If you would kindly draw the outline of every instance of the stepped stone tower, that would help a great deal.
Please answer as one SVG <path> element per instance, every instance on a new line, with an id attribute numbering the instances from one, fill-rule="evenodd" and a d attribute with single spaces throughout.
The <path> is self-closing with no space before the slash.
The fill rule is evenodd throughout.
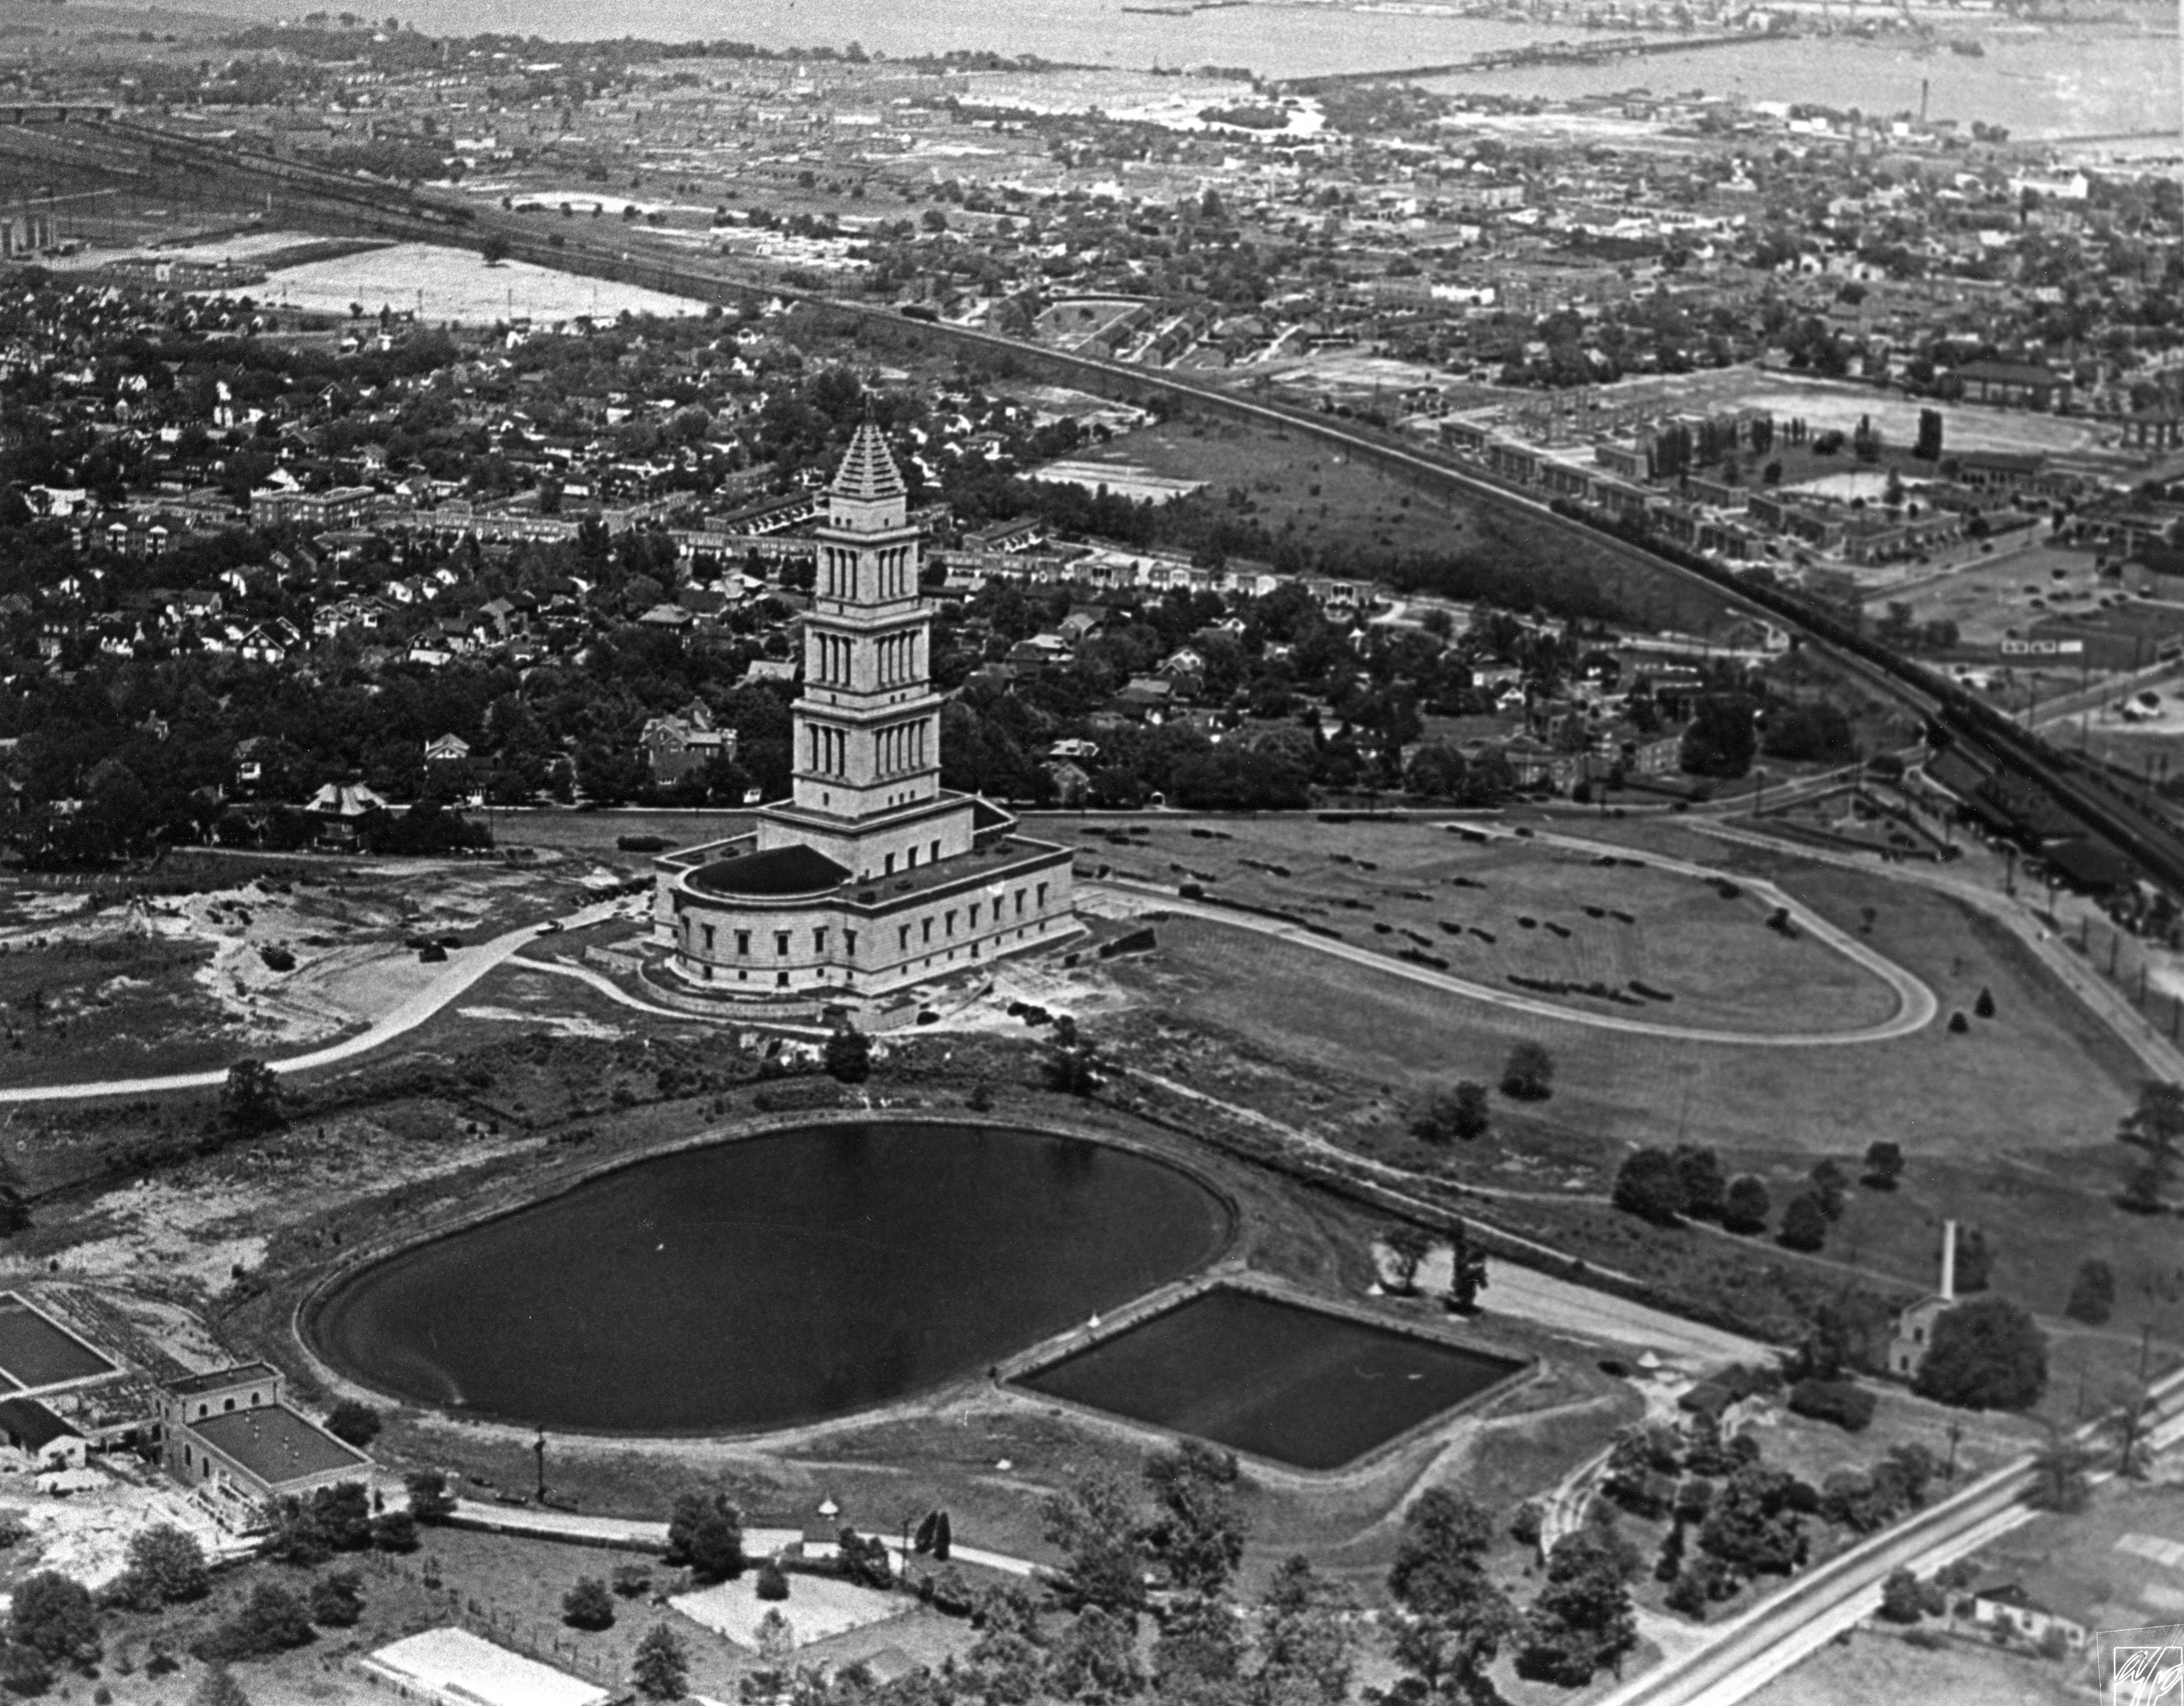
<path id="1" fill-rule="evenodd" d="M 869 1012 L 877 999 L 1001 954 L 1047 945 L 1076 933 L 1068 850 L 1016 833 L 1016 819 L 987 800 L 940 787 L 940 697 L 931 683 L 931 611 L 919 594 L 920 531 L 907 519 L 907 491 L 880 429 L 869 420 L 859 427 L 828 491 L 824 523 L 817 529 L 814 603 L 803 630 L 803 690 L 793 710 L 792 797 L 760 809 L 752 833 L 662 858 L 656 865 L 655 932 L 681 995 L 808 1014 L 830 1006 Z"/>

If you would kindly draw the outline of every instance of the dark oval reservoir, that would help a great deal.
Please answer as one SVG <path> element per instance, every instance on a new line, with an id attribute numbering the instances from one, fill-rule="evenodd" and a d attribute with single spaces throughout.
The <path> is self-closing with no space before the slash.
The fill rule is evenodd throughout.
<path id="1" fill-rule="evenodd" d="M 835 1124 L 728 1142 L 627 1166 L 550 1200 L 387 1258 L 339 1285 L 309 1322 L 315 1348 L 352 1379 L 414 1402 L 528 1424 L 632 1434 L 760 1430 L 811 1421 L 883 1403 L 967 1374 L 1208 1263 L 1227 1240 L 1228 1213 L 1217 1196 L 1177 1168 L 1095 1142 L 997 1128 L 877 1123 Z"/>

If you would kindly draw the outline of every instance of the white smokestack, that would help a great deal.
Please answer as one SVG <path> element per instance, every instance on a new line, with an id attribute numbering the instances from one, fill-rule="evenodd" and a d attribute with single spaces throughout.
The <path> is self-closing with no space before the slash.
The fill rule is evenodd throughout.
<path id="1" fill-rule="evenodd" d="M 1947 1218 L 1944 1222 L 1940 1287 L 1940 1296 L 1945 1302 L 1953 1302 L 1954 1293 L 1957 1222 Z"/>

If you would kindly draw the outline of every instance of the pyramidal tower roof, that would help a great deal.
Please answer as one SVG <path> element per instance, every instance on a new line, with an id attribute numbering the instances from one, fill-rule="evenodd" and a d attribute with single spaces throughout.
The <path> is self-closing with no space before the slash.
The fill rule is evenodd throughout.
<path id="1" fill-rule="evenodd" d="M 873 421 L 867 419 L 858 426 L 829 489 L 833 495 L 855 501 L 872 502 L 906 497 L 906 488 L 881 431 Z"/>

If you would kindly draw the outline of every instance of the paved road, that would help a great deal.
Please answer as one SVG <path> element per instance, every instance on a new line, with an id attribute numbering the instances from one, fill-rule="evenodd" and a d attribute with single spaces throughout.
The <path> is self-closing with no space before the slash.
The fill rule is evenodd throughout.
<path id="1" fill-rule="evenodd" d="M 277 1074 L 299 1073 L 336 1063 L 375 1050 L 426 1022 L 538 936 L 540 927 L 532 924 L 510 931 L 479 946 L 451 951 L 448 969 L 354 1036 L 308 1052 L 268 1063 Z M 131 1079 L 42 1085 L 0 1087 L 0 1105 L 53 1102 L 112 1096 L 131 1096 L 216 1087 L 226 1081 L 226 1068 Z M 569 928 L 601 923 L 614 915 L 614 903 L 599 903 L 567 916 L 561 922 Z M 574 970 L 541 964 L 534 969 Z"/>
<path id="2" fill-rule="evenodd" d="M 2037 1514 L 2023 1502 L 2032 1480 L 2032 1458 L 2028 1454 L 2001 1467 L 1955 1495 L 1830 1559 L 1742 1614 L 1718 1626 L 1706 1642 L 1666 1661 L 1602 1698 L 1596 1706 L 1736 1706 L 1792 1665 L 1877 1611 L 1884 1579 L 1899 1567 L 1923 1575 L 1981 1549 Z M 2156 1448 L 2166 1448 L 2184 1436 L 2184 1370 L 2152 1387 L 2164 1419 L 2151 1437 Z M 2097 1445 L 2101 1424 L 2096 1421 L 2078 1430 L 2079 1439 Z"/>
<path id="3" fill-rule="evenodd" d="M 1184 899 L 1162 885 L 1112 877 L 1084 883 L 1084 889 L 1105 891 L 1125 900 L 1260 934 L 1469 1000 L 1573 1024 L 1686 1042 L 1757 1047 L 1811 1048 L 1854 1045 L 1895 1040 L 1924 1029 L 1939 1012 L 1938 999 L 1923 982 L 1771 884 L 1669 856 L 1547 831 L 1518 839 L 1507 827 L 1467 822 L 1459 826 L 1469 833 L 1533 842 L 1646 865 L 1698 878 L 1733 882 L 1786 911 L 1802 929 L 1885 982 L 1897 995 L 1897 1012 L 1877 1024 L 1840 1030 L 1774 1034 L 1689 1027 L 1597 1012 L 1469 980 L 1325 936 L 1281 920 Z"/>

